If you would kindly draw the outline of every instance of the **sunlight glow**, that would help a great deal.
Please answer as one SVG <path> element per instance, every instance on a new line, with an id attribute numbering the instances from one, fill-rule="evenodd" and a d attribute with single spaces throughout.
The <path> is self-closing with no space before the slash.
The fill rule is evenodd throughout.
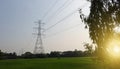
<path id="1" fill-rule="evenodd" d="M 114 41 L 116 40 L 112 41 L 113 42 L 109 43 L 107 50 L 110 56 L 117 58 L 120 57 L 120 43 L 119 45 L 118 41 Z"/>
<path id="2" fill-rule="evenodd" d="M 120 33 L 120 26 L 118 26 L 114 28 L 114 30 L 116 33 Z"/>
<path id="3" fill-rule="evenodd" d="M 115 54 L 116 53 L 120 53 L 120 48 L 118 46 L 114 46 L 113 50 Z"/>

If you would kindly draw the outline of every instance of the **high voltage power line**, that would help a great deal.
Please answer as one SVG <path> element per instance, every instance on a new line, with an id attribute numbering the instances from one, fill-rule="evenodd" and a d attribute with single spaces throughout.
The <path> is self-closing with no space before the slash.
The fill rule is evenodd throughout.
<path id="1" fill-rule="evenodd" d="M 56 26 L 58 24 L 67 19 L 71 16 L 72 16 L 72 13 L 73 15 L 76 11 L 77 10 L 74 11 L 60 20 L 46 29 L 45 29 L 44 33 L 45 32 Z"/>
<path id="2" fill-rule="evenodd" d="M 59 34 L 63 32 L 65 32 L 72 29 L 80 26 L 80 24 L 78 24 L 73 26 L 72 26 L 61 31 L 55 33 L 51 35 L 46 37 L 45 39 Z"/>
<path id="3" fill-rule="evenodd" d="M 76 1 L 75 0 L 71 0 L 67 5 L 66 3 L 66 7 L 65 5 L 61 10 L 63 10 L 68 7 L 74 2 L 72 1 Z M 63 11 L 58 11 L 60 15 L 60 13 Z M 57 15 L 56 14 L 56 16 L 57 16 Z"/>
<path id="4" fill-rule="evenodd" d="M 60 20 L 58 21 L 57 22 L 46 29 L 44 29 L 46 30 L 42 32 L 45 32 L 56 26 L 58 24 L 72 16 L 75 12 L 79 11 L 79 9 L 77 9 L 75 10 Z M 81 6 L 80 7 L 80 8 L 84 8 L 86 5 L 86 3 Z M 68 0 L 63 4 L 65 5 L 68 1 Z M 54 4 L 58 2 L 57 0 Z M 72 2 L 74 0 L 70 1 Z M 67 6 L 69 6 L 68 4 Z M 47 16 L 46 14 L 45 16 Z M 62 8 L 62 7 L 61 6 L 61 8 Z M 65 7 L 64 6 L 64 8 L 65 8 Z"/>
<path id="5" fill-rule="evenodd" d="M 72 16 L 75 12 L 79 11 L 79 9 L 77 9 L 75 10 L 60 20 L 46 29 L 44 32 L 45 32 L 56 26 L 58 24 Z M 82 8 L 87 4 L 85 3 L 84 5 L 80 6 Z"/>
<path id="6" fill-rule="evenodd" d="M 48 10 L 53 10 L 53 9 L 57 4 L 59 0 L 56 0 L 46 12 L 43 16 L 42 19 L 43 21 L 45 17 L 46 19 L 46 17 L 49 13 L 50 11 Z"/>
<path id="7" fill-rule="evenodd" d="M 51 21 L 56 16 L 62 12 L 62 10 L 63 10 L 69 6 L 70 6 L 74 0 L 70 1 L 69 3 L 68 0 L 61 6 L 56 10 L 56 12 L 53 13 L 54 15 L 51 15 L 47 21 L 47 22 Z M 59 12 L 59 13 L 58 12 Z M 58 14 L 57 14 L 58 13 Z"/>

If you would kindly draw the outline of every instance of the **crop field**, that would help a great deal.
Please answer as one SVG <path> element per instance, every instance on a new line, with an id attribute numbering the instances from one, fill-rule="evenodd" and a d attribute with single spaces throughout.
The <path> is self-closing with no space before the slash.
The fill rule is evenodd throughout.
<path id="1" fill-rule="evenodd" d="M 5 60 L 0 60 L 0 69 L 102 69 L 104 68 L 100 68 L 103 66 L 101 65 L 96 64 L 94 61 L 92 61 L 90 57 L 78 57 L 76 58 L 49 58 L 35 59 L 19 59 Z"/>

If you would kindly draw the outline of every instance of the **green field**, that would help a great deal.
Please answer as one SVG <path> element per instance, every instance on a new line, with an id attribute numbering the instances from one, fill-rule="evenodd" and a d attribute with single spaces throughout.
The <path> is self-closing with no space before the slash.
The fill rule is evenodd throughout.
<path id="1" fill-rule="evenodd" d="M 87 57 L 80 57 L 82 58 L 79 57 L 77 58 L 59 58 L 61 59 L 55 58 L 51 58 L 37 59 L 22 59 L 8 60 L 0 60 L 0 69 L 104 69 L 102 68 L 101 67 L 101 66 L 92 61 L 91 58 Z"/>

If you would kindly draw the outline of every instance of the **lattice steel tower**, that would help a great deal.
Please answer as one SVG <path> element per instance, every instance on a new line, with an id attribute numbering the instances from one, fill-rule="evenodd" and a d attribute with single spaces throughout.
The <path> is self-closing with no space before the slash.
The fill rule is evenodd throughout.
<path id="1" fill-rule="evenodd" d="M 42 28 L 41 27 L 43 23 L 42 24 L 40 20 L 36 23 L 38 23 L 37 32 L 37 37 L 34 50 L 34 54 L 43 54 L 44 53 L 44 49 L 42 39 Z"/>

